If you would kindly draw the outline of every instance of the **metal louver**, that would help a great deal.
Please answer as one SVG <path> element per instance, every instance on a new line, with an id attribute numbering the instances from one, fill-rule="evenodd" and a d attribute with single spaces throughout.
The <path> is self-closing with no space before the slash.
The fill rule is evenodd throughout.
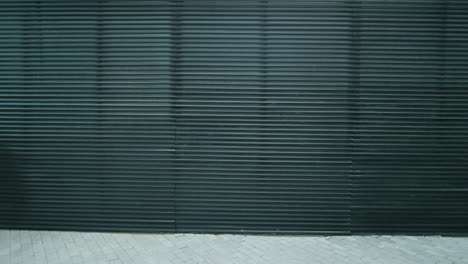
<path id="1" fill-rule="evenodd" d="M 11 1 L 0 0 L 0 135 L 3 167 L 0 200 L 0 227 L 83 230 L 192 232 L 313 233 L 467 233 L 468 229 L 468 149 L 468 1 L 430 0 L 389 0 L 347 1 L 305 0 L 231 1 L 223 0 L 147 1 L 135 0 L 79 1 L 75 0 Z"/>

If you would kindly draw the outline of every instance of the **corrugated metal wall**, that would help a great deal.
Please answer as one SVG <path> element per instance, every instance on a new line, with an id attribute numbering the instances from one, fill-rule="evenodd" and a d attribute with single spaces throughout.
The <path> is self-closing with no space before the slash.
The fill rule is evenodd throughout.
<path id="1" fill-rule="evenodd" d="M 468 68 L 468 1 L 363 1 L 355 11 L 356 27 L 355 57 L 358 61 L 354 67 L 356 71 L 353 104 L 353 163 L 352 182 L 353 186 L 352 227 L 354 231 L 388 232 L 426 232 L 437 231 L 450 233 L 467 232 L 468 228 Z"/>
<path id="2" fill-rule="evenodd" d="M 468 119 L 468 1 L 444 0 L 293 1 L 277 0 L 248 1 L 206 0 L 148 1 L 0 0 L 0 125 L 2 169 L 0 200 L 0 227 L 88 230 L 199 232 L 351 233 L 373 232 L 426 233 L 468 233 Z"/>

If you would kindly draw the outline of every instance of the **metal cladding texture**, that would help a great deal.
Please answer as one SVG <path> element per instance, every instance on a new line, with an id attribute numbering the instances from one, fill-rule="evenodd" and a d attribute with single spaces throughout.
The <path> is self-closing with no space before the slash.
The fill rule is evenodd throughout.
<path id="1" fill-rule="evenodd" d="M 320 234 L 380 233 L 468 234 L 468 0 L 368 0 L 358 1 L 304 0 L 220 1 L 64 0 L 0 0 L 0 155 L 1 159 L 0 228 L 173 232 L 202 232 Z"/>

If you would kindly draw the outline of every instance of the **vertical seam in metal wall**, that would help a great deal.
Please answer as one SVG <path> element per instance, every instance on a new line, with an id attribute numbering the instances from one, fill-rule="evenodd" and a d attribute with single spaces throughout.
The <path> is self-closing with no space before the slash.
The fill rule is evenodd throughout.
<path id="1" fill-rule="evenodd" d="M 178 202 L 177 194 L 178 180 L 181 172 L 178 170 L 179 162 L 179 154 L 177 144 L 177 131 L 178 127 L 177 116 L 178 108 L 177 103 L 179 94 L 178 93 L 180 85 L 180 77 L 177 75 L 178 67 L 180 63 L 180 39 L 181 35 L 180 20 L 180 13 L 181 1 L 177 0 L 178 1 L 171 1 L 171 14 L 170 37 L 170 87 L 171 97 L 170 104 L 173 127 L 173 167 L 170 171 L 173 175 L 173 196 L 174 232 L 178 231 L 178 216 L 177 200 Z"/>
<path id="2" fill-rule="evenodd" d="M 350 93 L 350 110 L 349 114 L 350 118 L 350 141 L 349 145 L 350 151 L 350 162 L 351 166 L 350 171 L 350 177 L 349 181 L 350 185 L 350 203 L 349 214 L 350 233 L 352 233 L 353 221 L 353 208 L 354 204 L 355 180 L 359 173 L 356 169 L 355 165 L 356 145 L 356 141 L 358 140 L 359 114 L 359 106 L 360 72 L 360 21 L 360 11 L 361 1 L 351 1 L 351 28 L 350 32 L 351 36 L 350 51 L 350 85 L 349 89 Z"/>
<path id="3" fill-rule="evenodd" d="M 440 153 L 443 148 L 443 145 L 441 141 L 443 138 L 441 134 L 443 130 L 439 128 L 443 126 L 444 122 L 442 118 L 444 114 L 443 113 L 445 99 L 444 91 L 445 93 L 446 71 L 447 66 L 446 59 L 446 55 L 447 47 L 446 49 L 447 31 L 447 5 L 448 0 L 446 1 L 442 1 L 441 6 L 442 12 L 440 42 L 440 50 L 438 55 L 442 57 L 438 70 L 440 74 L 439 76 L 438 95 L 438 110 L 436 114 L 437 118 L 434 120 L 435 126 L 436 131 L 435 132 L 437 142 L 435 142 L 437 147 L 436 153 Z"/>
<path id="4" fill-rule="evenodd" d="M 96 156 L 96 160 L 102 160 L 102 155 L 105 153 L 100 153 L 100 147 L 102 139 L 102 80 L 102 76 L 103 72 L 102 67 L 102 58 L 103 54 L 102 45 L 102 23 L 103 25 L 102 16 L 102 1 L 99 1 L 97 8 L 96 35 L 96 95 L 96 108 L 97 106 L 96 121 L 97 130 L 96 133 L 96 142 L 97 146 L 95 154 Z M 96 175 L 97 181 L 101 186 L 100 187 L 104 190 L 106 184 L 103 177 L 103 168 L 98 166 Z M 106 198 L 104 193 L 101 194 L 100 206 L 104 207 L 104 203 Z"/>
<path id="5" fill-rule="evenodd" d="M 261 120 L 265 122 L 265 123 L 261 123 L 256 127 L 260 127 L 259 136 L 260 136 L 259 141 L 259 156 L 260 166 L 256 169 L 261 170 L 267 166 L 268 162 L 267 158 L 261 154 L 266 151 L 265 128 L 266 120 L 268 118 L 267 111 L 266 93 L 268 77 L 267 74 L 267 61 L 268 57 L 267 28 L 267 12 L 268 0 L 263 0 L 259 3 L 260 5 L 260 59 L 260 81 L 259 90 L 260 112 Z M 262 188 L 268 180 L 264 175 L 262 175 L 259 182 L 258 186 Z"/>
<path id="6" fill-rule="evenodd" d="M 28 118 L 27 110 L 28 106 L 26 102 L 28 93 L 28 79 L 29 71 L 28 66 L 29 52 L 28 45 L 29 47 L 28 41 L 28 37 L 30 37 L 30 33 L 32 33 L 35 31 L 29 31 L 30 25 L 31 27 L 31 22 L 28 18 L 31 12 L 35 13 L 37 11 L 36 10 L 28 11 L 24 12 L 22 23 L 22 42 L 23 54 L 22 58 L 23 80 L 21 89 L 23 97 L 21 101 L 23 102 L 22 109 L 22 114 L 21 118 L 24 123 L 21 127 L 22 134 L 21 135 L 23 142 L 27 142 L 27 128 Z M 39 15 L 36 16 L 39 17 Z M 36 4 L 37 5 L 38 1 Z"/>

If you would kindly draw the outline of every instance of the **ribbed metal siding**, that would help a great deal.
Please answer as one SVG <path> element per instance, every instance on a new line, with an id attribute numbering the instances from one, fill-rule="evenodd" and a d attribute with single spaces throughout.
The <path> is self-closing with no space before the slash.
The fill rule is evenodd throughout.
<path id="1" fill-rule="evenodd" d="M 181 5 L 176 18 L 176 30 L 179 37 L 174 39 L 176 71 L 174 90 L 177 94 L 176 108 L 177 122 L 176 128 L 178 164 L 183 168 L 176 176 L 184 182 L 177 185 L 177 230 L 197 231 L 214 230 L 226 231 L 303 232 L 349 232 L 349 159 L 346 100 L 348 79 L 348 54 L 336 55 L 335 50 L 346 51 L 350 44 L 349 23 L 344 4 L 325 4 L 320 2 L 250 1 L 233 2 L 229 1 L 206 2 L 188 1 Z M 331 21 L 324 21 L 327 16 Z"/>
<path id="2" fill-rule="evenodd" d="M 352 178 L 353 188 L 352 225 L 355 232 L 372 232 L 429 233 L 434 232 L 455 233 L 468 231 L 468 114 L 468 1 L 363 1 L 354 9 L 356 41 L 354 47 L 357 63 L 353 66 L 357 74 L 353 100 L 353 169 Z"/>
<path id="3" fill-rule="evenodd" d="M 2 212 L 4 226 L 42 228 L 116 230 L 174 231 L 174 149 L 174 117 L 172 113 L 171 74 L 170 12 L 168 2 L 140 1 L 0 1 L 1 53 L 1 135 L 10 150 L 20 160 L 17 175 L 10 179 L 18 190 L 11 189 L 2 193 L 11 207 Z"/>
<path id="4" fill-rule="evenodd" d="M 361 232 L 467 232 L 467 143 L 468 5 L 467 1 L 283 1 L 2 1 L 0 5 L 0 116 L 4 170 L 0 227 L 12 227 L 61 229 L 208 232 L 338 233 Z"/>

